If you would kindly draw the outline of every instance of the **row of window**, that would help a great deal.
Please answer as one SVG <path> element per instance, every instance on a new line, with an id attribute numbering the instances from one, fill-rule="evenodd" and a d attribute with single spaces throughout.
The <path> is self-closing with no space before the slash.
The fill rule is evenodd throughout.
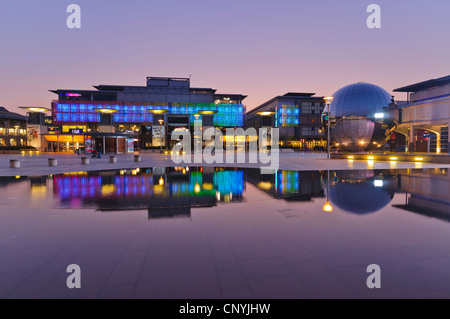
<path id="1" fill-rule="evenodd" d="M 26 134 L 26 130 L 24 129 L 12 128 L 6 129 L 8 128 L 0 128 L 0 135 L 7 135 L 5 134 L 12 135 L 24 135 Z"/>
<path id="2" fill-rule="evenodd" d="M 302 132 L 302 136 L 323 136 L 324 134 L 321 130 L 321 128 L 319 127 L 302 127 L 301 134 Z"/>
<path id="3" fill-rule="evenodd" d="M 24 139 L 17 140 L 12 138 L 10 139 L 9 140 L 9 146 L 21 146 L 27 145 L 26 144 Z M 6 143 L 7 141 L 8 140 L 4 138 L 0 138 L 0 146 L 8 146 Z"/>

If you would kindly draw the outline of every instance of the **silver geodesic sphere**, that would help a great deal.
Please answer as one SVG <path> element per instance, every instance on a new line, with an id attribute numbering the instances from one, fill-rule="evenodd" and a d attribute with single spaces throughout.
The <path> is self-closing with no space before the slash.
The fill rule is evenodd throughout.
<path id="1" fill-rule="evenodd" d="M 396 127 L 396 123 L 389 113 L 389 108 L 396 105 L 390 94 L 379 86 L 363 82 L 359 82 L 344 87 L 333 94 L 333 99 L 330 105 L 331 133 L 331 139 L 338 150 L 353 151 L 366 151 L 376 149 L 384 145 L 389 138 L 392 131 Z"/>

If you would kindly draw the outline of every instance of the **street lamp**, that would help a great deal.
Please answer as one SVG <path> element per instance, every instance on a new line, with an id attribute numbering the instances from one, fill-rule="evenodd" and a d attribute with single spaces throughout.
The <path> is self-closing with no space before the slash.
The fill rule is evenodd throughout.
<path id="1" fill-rule="evenodd" d="M 327 123 L 328 121 L 327 128 L 327 158 L 330 159 L 330 104 L 333 99 L 332 95 L 328 97 L 324 97 L 325 102 L 327 106 Z"/>

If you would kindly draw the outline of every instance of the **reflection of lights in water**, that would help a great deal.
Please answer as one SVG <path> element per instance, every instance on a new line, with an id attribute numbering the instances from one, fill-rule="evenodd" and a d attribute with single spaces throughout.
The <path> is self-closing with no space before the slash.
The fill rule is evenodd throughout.
<path id="1" fill-rule="evenodd" d="M 162 186 L 164 185 L 164 180 L 162 176 L 161 176 L 159 180 L 159 185 Z"/>
<path id="2" fill-rule="evenodd" d="M 218 202 L 219 200 L 220 202 L 221 196 L 220 192 L 216 192 L 216 198 Z"/>
<path id="3" fill-rule="evenodd" d="M 332 212 L 333 208 L 328 200 L 323 207 L 323 211 L 328 212 Z"/>
<path id="4" fill-rule="evenodd" d="M 368 166 L 370 167 L 373 167 L 374 163 L 374 162 L 375 161 L 371 160 L 366 161 L 368 162 Z"/>
<path id="5" fill-rule="evenodd" d="M 186 167 L 186 171 L 188 172 L 189 171 L 189 167 Z"/>
<path id="6" fill-rule="evenodd" d="M 43 185 L 33 185 L 31 188 L 31 198 L 34 199 L 32 200 L 45 198 L 45 196 L 47 192 L 47 187 Z"/>
<path id="7" fill-rule="evenodd" d="M 383 180 L 376 180 L 378 179 L 374 180 L 374 186 L 377 187 L 382 187 L 383 185 Z"/>
<path id="8" fill-rule="evenodd" d="M 16 175 L 18 176 L 15 176 L 16 179 L 18 179 L 22 176 Z"/>
<path id="9" fill-rule="evenodd" d="M 209 183 L 205 183 L 202 185 L 203 189 L 208 190 L 212 190 L 214 188 L 213 184 Z"/>
<path id="10" fill-rule="evenodd" d="M 135 169 L 132 170 L 132 175 L 136 175 L 137 174 L 137 170 Z"/>
<path id="11" fill-rule="evenodd" d="M 155 185 L 153 188 L 153 193 L 157 195 L 159 195 L 163 193 L 164 191 L 164 187 L 160 185 Z"/>
<path id="12" fill-rule="evenodd" d="M 415 163 L 415 168 L 423 168 L 423 163 L 417 162 L 419 163 Z"/>
<path id="13" fill-rule="evenodd" d="M 201 189 L 200 185 L 197 183 L 196 184 L 194 188 L 195 193 L 199 193 Z"/>
<path id="14" fill-rule="evenodd" d="M 104 185 L 101 187 L 101 191 L 102 195 L 109 195 L 115 192 L 116 189 L 114 185 L 110 184 L 111 185 Z"/>
<path id="15" fill-rule="evenodd" d="M 120 170 L 120 175 L 124 175 L 125 174 L 125 170 Z"/>
<path id="16" fill-rule="evenodd" d="M 140 168 L 136 168 L 136 172 L 139 173 L 140 172 Z"/>
<path id="17" fill-rule="evenodd" d="M 186 169 L 183 169 L 182 172 L 184 174 L 186 174 Z"/>

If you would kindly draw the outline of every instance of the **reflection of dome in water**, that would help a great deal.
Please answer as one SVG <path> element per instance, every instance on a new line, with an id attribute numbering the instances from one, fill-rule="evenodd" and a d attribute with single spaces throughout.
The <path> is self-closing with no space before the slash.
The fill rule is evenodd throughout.
<path id="1" fill-rule="evenodd" d="M 382 209 L 390 203 L 395 193 L 395 180 L 393 176 L 386 175 L 375 179 L 372 171 L 350 172 L 338 173 L 338 182 L 330 187 L 330 201 L 339 208 L 347 212 L 361 215 L 366 214 L 373 213 Z M 370 175 L 364 172 L 372 172 Z"/>
<path id="2" fill-rule="evenodd" d="M 336 120 L 335 126 L 331 128 L 331 135 L 333 140 L 337 143 L 339 149 L 350 151 L 360 151 L 374 149 L 378 148 L 384 145 L 390 135 L 391 130 L 395 127 L 395 122 L 389 118 L 388 108 L 394 101 L 390 94 L 379 86 L 367 83 L 359 82 L 343 87 L 333 94 L 333 99 L 330 105 L 330 117 L 332 121 Z"/>

